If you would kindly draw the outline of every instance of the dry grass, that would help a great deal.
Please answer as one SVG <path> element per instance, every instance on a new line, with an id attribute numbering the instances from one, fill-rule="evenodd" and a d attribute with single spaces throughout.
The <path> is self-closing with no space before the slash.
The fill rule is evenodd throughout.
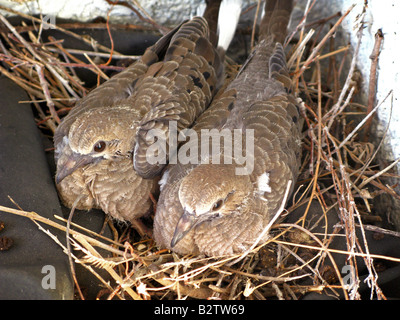
<path id="1" fill-rule="evenodd" d="M 387 170 L 377 171 L 374 161 L 377 151 L 372 144 L 359 138 L 361 127 L 373 113 L 367 116 L 367 107 L 356 104 L 353 99 L 358 89 L 355 79 L 355 58 L 353 58 L 344 84 L 340 83 L 346 59 L 351 54 L 347 47 L 337 49 L 332 35 L 351 9 L 343 15 L 330 17 L 306 26 L 307 12 L 291 39 L 297 39 L 291 49 L 290 63 L 296 90 L 303 98 L 302 115 L 305 121 L 303 142 L 304 154 L 300 179 L 297 183 L 292 206 L 287 209 L 288 217 L 297 208 L 301 213 L 296 221 L 276 224 L 272 227 L 270 240 L 239 256 L 214 258 L 186 256 L 182 257 L 165 250 L 159 250 L 151 239 L 137 241 L 133 230 L 128 227 L 115 231 L 115 239 L 109 239 L 85 230 L 60 217 L 57 222 L 42 217 L 37 213 L 0 206 L 1 211 L 23 216 L 66 232 L 69 245 L 65 246 L 38 224 L 39 228 L 59 243 L 71 260 L 85 267 L 99 279 L 103 286 L 97 297 L 111 299 L 263 299 L 297 299 L 309 292 L 317 292 L 349 299 L 358 299 L 360 280 L 358 272 L 360 265 L 355 259 L 361 258 L 363 267 L 367 269 L 371 297 L 385 300 L 385 296 L 378 286 L 374 258 L 399 262 L 399 259 L 370 253 L 364 230 L 391 233 L 365 223 L 382 218 L 371 214 L 371 198 L 383 193 L 399 198 L 390 186 L 384 184 L 379 178 L 393 175 Z M 86 63 L 72 55 L 75 51 L 64 48 L 62 41 L 41 39 L 42 21 L 29 16 L 37 27 L 12 26 L 0 15 L 2 41 L 0 59 L 3 63 L 0 71 L 27 91 L 37 112 L 37 125 L 48 134 L 52 134 L 60 121 L 77 100 L 89 92 L 75 73 L 74 67 L 84 67 L 96 74 L 99 82 L 107 78 L 103 71 L 109 69 L 118 71 L 122 69 L 108 63 L 97 65 L 90 59 Z M 347 264 L 355 268 L 350 283 L 344 282 L 341 267 L 337 262 L 338 256 L 347 258 Z M 86 57 L 100 55 L 108 57 L 111 51 L 114 58 L 126 58 L 112 49 L 98 46 L 99 52 L 86 52 Z M 99 275 L 99 269 L 106 270 L 115 283 L 108 282 Z M 339 238 L 344 240 L 345 249 L 338 249 L 331 245 Z M 70 30 L 54 25 L 60 31 L 81 39 Z M 355 115 L 363 119 L 358 127 L 353 119 Z M 326 34 L 321 34 L 328 23 L 333 23 Z M 84 298 L 79 283 L 75 283 L 81 298 Z M 99 254 L 100 248 L 109 254 Z M 332 224 L 332 217 L 337 217 L 336 222 Z M 362 40 L 360 28 L 358 41 Z M 233 64 L 229 70 L 237 70 Z M 28 35 L 29 40 L 20 35 Z"/>

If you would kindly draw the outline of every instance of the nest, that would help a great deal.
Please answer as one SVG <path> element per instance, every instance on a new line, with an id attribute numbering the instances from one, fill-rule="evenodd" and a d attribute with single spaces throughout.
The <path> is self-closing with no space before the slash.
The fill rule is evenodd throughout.
<path id="1" fill-rule="evenodd" d="M 102 288 L 98 293 L 98 299 L 150 299 L 154 300 L 191 299 L 298 299 L 311 292 L 347 299 L 357 299 L 361 297 L 359 290 L 366 278 L 371 298 L 386 299 L 377 282 L 377 260 L 400 262 L 397 258 L 370 253 L 366 233 L 371 230 L 378 234 L 390 234 L 398 237 L 396 232 L 381 228 L 372 223 L 382 220 L 382 216 L 373 214 L 371 208 L 373 198 L 381 194 L 399 198 L 390 186 L 382 182 L 383 178 L 395 176 L 390 171 L 393 165 L 379 171 L 376 161 L 377 149 L 368 140 L 369 127 L 374 111 L 374 91 L 367 107 L 356 102 L 358 87 L 355 66 L 357 48 L 352 57 L 349 47 L 336 48 L 333 35 L 352 8 L 343 14 L 308 23 L 306 11 L 301 22 L 290 36 L 287 48 L 290 53 L 289 63 L 296 91 L 303 99 L 302 115 L 304 119 L 303 156 L 300 178 L 289 201 L 291 205 L 279 213 L 288 217 L 284 222 L 275 224 L 268 231 L 271 235 L 270 240 L 263 244 L 255 243 L 251 250 L 236 256 L 213 258 L 193 256 L 180 256 L 166 250 L 159 250 L 152 239 L 139 239 L 134 229 L 127 225 L 116 227 L 111 221 L 107 222 L 116 235 L 112 239 L 96 234 L 60 217 L 55 221 L 44 218 L 38 213 L 1 206 L 2 211 L 28 217 L 61 246 L 69 257 L 74 272 L 74 264 L 80 264 L 98 278 Z M 119 59 L 128 58 L 115 50 L 98 45 L 96 52 L 83 52 L 86 58 L 85 62 L 74 56 L 75 50 L 64 48 L 62 40 L 40 38 L 43 24 L 41 19 L 19 14 L 33 22 L 33 26 L 22 25 L 13 27 L 3 15 L 1 33 L 5 43 L 1 42 L 1 72 L 23 88 L 31 98 L 30 102 L 36 111 L 37 125 L 50 139 L 61 119 L 73 106 L 75 102 L 90 91 L 77 76 L 75 67 L 86 68 L 96 75 L 98 84 L 108 79 L 105 70 L 121 71 L 123 67 L 111 64 L 111 57 Z M 66 246 L 49 231 L 43 228 L 38 222 L 64 231 L 68 241 Z M 94 42 L 60 25 L 51 25 L 57 30 L 88 43 Z M 229 58 L 227 69 L 233 76 L 239 66 Z M 74 276 L 78 300 L 86 298 Z M 96 65 L 94 57 L 106 57 L 107 62 Z M 343 72 L 347 60 L 351 61 L 348 73 Z M 152 30 L 164 30 L 153 22 Z M 367 270 L 363 279 L 359 273 L 361 269 Z M 358 36 L 361 43 L 363 23 Z M 106 271 L 106 278 L 100 275 L 100 271 Z M 104 23 L 102 28 L 110 28 L 109 23 Z"/>

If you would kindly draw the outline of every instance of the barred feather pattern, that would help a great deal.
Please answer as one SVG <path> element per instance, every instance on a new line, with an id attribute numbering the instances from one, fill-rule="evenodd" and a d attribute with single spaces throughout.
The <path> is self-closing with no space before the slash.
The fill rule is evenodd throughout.
<path id="1" fill-rule="evenodd" d="M 281 43 L 275 40 L 284 38 L 282 28 L 276 28 L 277 25 L 286 27 L 292 8 L 292 1 L 267 1 L 266 13 L 263 22 L 269 28 L 262 28 L 259 42 L 235 78 L 223 93 L 219 93 L 211 105 L 197 120 L 193 129 L 200 133 L 202 129 L 234 130 L 240 128 L 245 136 L 246 130 L 252 130 L 254 137 L 254 166 L 248 175 L 237 175 L 234 156 L 231 164 L 224 163 L 225 151 L 223 147 L 219 159 L 220 164 L 201 164 L 201 157 L 196 159 L 198 164 L 179 164 L 169 165 L 162 179 L 162 189 L 158 203 L 154 224 L 154 234 L 157 244 L 181 254 L 203 254 L 209 256 L 220 256 L 241 253 L 250 247 L 275 215 L 284 200 L 284 195 L 290 179 L 293 187 L 298 175 L 301 152 L 301 125 L 298 108 L 299 102 L 291 92 L 291 81 L 286 65 L 285 54 Z M 187 228 L 189 219 L 195 220 L 191 227 Z M 175 243 L 176 236 L 180 233 L 184 235 Z M 246 142 L 242 139 L 242 150 L 246 149 Z M 200 149 L 204 141 L 200 141 L 198 146 Z M 268 240 L 268 232 L 262 240 Z"/>

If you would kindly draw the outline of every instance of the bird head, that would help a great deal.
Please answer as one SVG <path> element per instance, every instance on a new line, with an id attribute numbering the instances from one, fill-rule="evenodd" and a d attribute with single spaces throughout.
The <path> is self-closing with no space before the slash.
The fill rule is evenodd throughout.
<path id="1" fill-rule="evenodd" d="M 201 164 L 194 169 L 183 179 L 179 189 L 179 199 L 183 209 L 183 213 L 177 224 L 171 243 L 172 248 L 192 229 L 205 221 L 227 217 L 238 212 L 247 202 L 252 189 L 249 175 L 236 175 L 235 166 L 231 164 Z"/>
<path id="2" fill-rule="evenodd" d="M 69 132 L 55 146 L 55 150 L 57 165 L 56 183 L 59 183 L 66 177 L 74 172 L 74 171 L 87 165 L 95 164 L 103 160 L 115 160 L 119 158 L 125 158 L 132 157 L 132 153 L 136 131 L 136 123 L 132 115 L 132 110 L 122 107 L 120 108 L 101 108 L 93 109 L 79 115 L 71 125 Z"/>

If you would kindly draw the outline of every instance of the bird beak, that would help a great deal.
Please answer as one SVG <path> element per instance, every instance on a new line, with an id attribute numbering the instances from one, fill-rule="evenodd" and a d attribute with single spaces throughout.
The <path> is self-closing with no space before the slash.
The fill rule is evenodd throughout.
<path id="1" fill-rule="evenodd" d="M 173 237 L 171 241 L 171 249 L 199 222 L 199 217 L 196 216 L 195 213 L 191 213 L 185 210 L 183 214 L 178 222 L 176 227 L 174 233 Z"/>
<path id="2" fill-rule="evenodd" d="M 94 161 L 94 158 L 88 155 L 83 155 L 75 153 L 71 153 L 73 154 L 68 155 L 66 161 L 62 161 L 60 157 L 59 162 L 59 164 L 61 160 L 61 165 L 60 165 L 56 175 L 56 183 L 58 184 L 65 178 L 71 174 L 76 170 Z"/>

